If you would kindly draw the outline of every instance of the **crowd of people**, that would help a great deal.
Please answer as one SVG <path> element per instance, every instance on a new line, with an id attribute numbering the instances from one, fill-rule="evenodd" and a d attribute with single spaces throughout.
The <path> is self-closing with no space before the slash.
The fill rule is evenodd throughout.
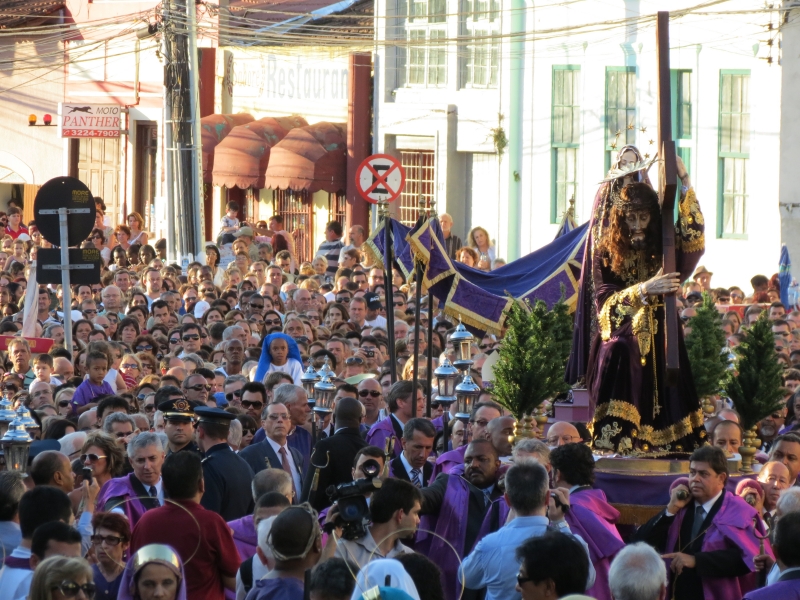
<path id="1" fill-rule="evenodd" d="M 9 336 L 0 389 L 14 408 L 25 406 L 34 422 L 27 475 L 9 469 L 0 473 L 0 539 L 4 561 L 0 576 L 0 600 L 48 600 L 104 598 L 186 600 L 359 599 L 377 587 L 382 597 L 419 600 L 588 598 L 624 600 L 786 598 L 800 590 L 800 489 L 800 392 L 800 311 L 779 304 L 777 278 L 753 277 L 752 292 L 711 287 L 712 274 L 700 266 L 679 297 L 684 327 L 690 329 L 694 306 L 709 291 L 720 307 L 731 352 L 753 319 L 767 309 L 785 370 L 786 406 L 759 423 L 762 467 L 756 477 L 730 483 L 727 459 L 741 447 L 742 431 L 735 408 L 721 401 L 706 423 L 710 443 L 690 455 L 690 472 L 659 501 L 665 508 L 635 531 L 620 525 L 618 512 L 595 485 L 595 461 L 586 424 L 554 421 L 542 438 L 515 438 L 516 422 L 483 387 L 466 423 L 427 393 L 427 357 L 453 359 L 454 321 L 442 311 L 420 310 L 420 336 L 415 336 L 415 289 L 396 270 L 388 277 L 367 248 L 365 228 L 353 224 L 345 238 L 341 223 L 331 221 L 314 260 L 297 264 L 293 237 L 279 216 L 253 225 L 236 219 L 238 207 L 229 203 L 216 243 L 205 246 L 206 264 L 191 263 L 185 273 L 166 262 L 164 239 L 151 246 L 140 215 L 131 212 L 124 225 L 106 226 L 101 202 L 90 241 L 107 261 L 98 284 L 73 286 L 71 307 L 63 307 L 60 286 L 35 286 L 35 337 L 54 341 L 48 352 L 36 354 L 20 332 L 30 268 L 43 241 L 34 224 L 21 225 L 18 207 L 0 216 L 5 269 L 0 272 L 0 334 Z M 501 263 L 484 228 L 472 229 L 466 247 L 452 232 L 452 218 L 440 216 L 448 253 L 468 265 L 489 270 Z M 302 381 L 304 370 L 330 367 L 336 392 L 331 413 L 314 413 Z M 473 380 L 483 382 L 483 363 L 502 346 L 502 336 L 477 337 L 471 351 Z M 64 310 L 72 311 L 72 348 L 65 348 Z M 394 310 L 394 346 L 390 347 L 385 311 Z"/>

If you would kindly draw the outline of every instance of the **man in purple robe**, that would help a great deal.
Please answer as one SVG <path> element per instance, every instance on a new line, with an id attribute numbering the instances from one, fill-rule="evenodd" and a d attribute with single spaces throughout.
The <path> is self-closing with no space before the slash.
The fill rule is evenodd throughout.
<path id="1" fill-rule="evenodd" d="M 672 491 L 668 506 L 641 528 L 635 534 L 636 541 L 645 541 L 662 553 L 671 572 L 668 597 L 684 600 L 727 600 L 741 597 L 756 586 L 756 569 L 753 558 L 759 554 L 759 541 L 754 533 L 765 537 L 766 533 L 756 510 L 740 498 L 724 489 L 728 476 L 726 455 L 719 447 L 705 446 L 693 452 L 690 458 L 689 486 L 677 485 Z M 765 548 L 770 555 L 769 543 L 765 541 Z"/>
<path id="2" fill-rule="evenodd" d="M 587 590 L 587 594 L 598 600 L 611 600 L 608 576 L 612 560 L 625 545 L 616 527 L 620 513 L 609 504 L 603 491 L 593 488 L 595 463 L 591 450 L 585 444 L 571 443 L 555 447 L 550 454 L 550 460 L 553 470 L 553 478 L 556 488 L 565 488 L 569 490 L 571 509 L 565 516 L 567 522 L 574 533 L 584 539 L 588 545 L 591 562 L 596 570 L 596 578 L 593 586 Z"/>
<path id="3" fill-rule="evenodd" d="M 125 515 L 128 519 L 132 529 L 147 510 L 160 507 L 164 500 L 161 478 L 161 468 L 164 462 L 165 454 L 160 438 L 154 433 L 145 432 L 138 435 L 128 444 L 127 452 L 134 472 L 125 476 L 112 479 L 104 484 L 98 495 L 97 506 L 99 510 L 118 512 Z"/>
<path id="4" fill-rule="evenodd" d="M 481 402 L 474 405 L 470 417 L 468 428 L 468 434 L 471 434 L 471 440 L 488 438 L 487 429 L 489 422 L 501 416 L 502 412 L 502 408 L 497 404 L 493 402 Z M 433 480 L 441 473 L 449 473 L 456 467 L 464 464 L 464 457 L 468 446 L 464 445 L 445 453 L 438 457 L 432 475 Z"/>
<path id="5" fill-rule="evenodd" d="M 413 418 L 424 416 L 425 404 L 422 385 L 418 384 L 416 391 L 417 414 L 412 414 L 412 403 L 413 381 L 397 381 L 390 389 L 387 399 L 387 405 L 390 413 L 388 417 L 374 424 L 367 433 L 365 438 L 368 444 L 382 449 L 387 450 L 387 440 L 394 439 L 392 457 L 398 457 L 402 450 L 401 440 L 403 436 L 403 429 L 406 423 Z"/>
<path id="6" fill-rule="evenodd" d="M 800 543 L 800 513 L 790 513 L 781 517 L 776 523 L 773 548 L 781 573 L 776 583 L 759 590 L 752 591 L 745 595 L 744 600 L 797 600 L 800 596 Z"/>
<path id="7" fill-rule="evenodd" d="M 497 473 L 500 463 L 495 449 L 487 439 L 476 439 L 467 446 L 464 461 L 465 470 L 464 475 L 440 474 L 430 486 L 421 490 L 423 495 L 422 516 L 415 550 L 426 555 L 437 563 L 442 570 L 442 582 L 446 600 L 457 600 L 460 596 L 460 587 L 457 583 L 457 573 L 461 560 L 472 550 L 489 505 L 503 494 L 496 483 Z M 425 533 L 426 530 L 434 531 L 436 536 Z"/>
<path id="8" fill-rule="evenodd" d="M 668 383 L 665 370 L 665 318 L 663 296 L 673 294 L 692 272 L 704 250 L 704 219 L 683 164 L 679 161 L 678 170 L 683 182 L 676 232 L 676 272 L 663 273 L 662 224 L 658 195 L 650 185 L 645 171 L 650 162 L 642 160 L 635 148 L 627 146 L 620 151 L 618 160 L 596 199 L 583 263 L 572 350 L 567 369 L 567 379 L 571 385 L 585 381 L 594 411 L 593 443 L 595 448 L 621 454 L 648 453 L 653 451 L 690 452 L 704 443 L 703 415 L 693 381 L 681 329 L 677 331 L 680 373 L 675 384 Z"/>

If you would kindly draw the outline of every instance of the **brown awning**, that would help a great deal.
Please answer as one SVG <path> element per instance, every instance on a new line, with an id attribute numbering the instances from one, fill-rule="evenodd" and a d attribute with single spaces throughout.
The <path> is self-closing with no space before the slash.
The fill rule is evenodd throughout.
<path id="1" fill-rule="evenodd" d="M 254 120 L 252 115 L 245 113 L 239 113 L 235 114 L 214 114 L 201 118 L 202 165 L 203 171 L 203 181 L 206 183 L 212 183 L 212 176 L 214 160 L 214 151 L 216 147 L 229 133 L 236 126 L 245 124 Z"/>
<path id="2" fill-rule="evenodd" d="M 287 117 L 267 117 L 234 127 L 230 132 L 216 147 L 212 181 L 214 185 L 244 189 L 251 187 L 265 188 L 264 179 L 272 148 L 286 136 L 294 128 L 306 126 L 305 118 L 295 115 Z"/>
<path id="3" fill-rule="evenodd" d="M 265 179 L 265 187 L 280 189 L 305 190 L 311 193 L 322 190 L 332 193 L 346 190 L 347 150 L 346 125 L 324 122 L 292 130 L 284 139 L 273 147 Z"/>

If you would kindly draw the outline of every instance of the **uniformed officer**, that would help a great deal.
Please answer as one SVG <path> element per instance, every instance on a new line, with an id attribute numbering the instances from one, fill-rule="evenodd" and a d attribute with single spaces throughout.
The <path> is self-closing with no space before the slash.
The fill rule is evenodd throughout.
<path id="1" fill-rule="evenodd" d="M 254 505 L 251 489 L 251 483 L 255 475 L 249 465 L 228 447 L 227 440 L 231 420 L 236 416 L 218 408 L 202 407 L 195 408 L 195 413 L 198 418 L 196 425 L 198 447 L 206 454 L 203 463 L 203 471 L 206 489 L 201 501 L 202 506 L 219 514 L 228 522 L 253 513 Z"/>
<path id="2" fill-rule="evenodd" d="M 168 438 L 167 456 L 183 450 L 195 451 L 199 454 L 200 450 L 194 439 L 194 433 L 193 424 L 196 418 L 194 409 L 203 405 L 201 403 L 188 400 L 180 393 L 158 404 L 158 410 L 164 414 L 164 431 Z"/>

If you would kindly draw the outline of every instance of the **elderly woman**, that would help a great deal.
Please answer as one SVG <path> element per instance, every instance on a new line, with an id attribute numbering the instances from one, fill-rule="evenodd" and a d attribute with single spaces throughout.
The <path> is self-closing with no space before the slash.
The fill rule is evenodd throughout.
<path id="1" fill-rule="evenodd" d="M 84 558 L 70 558 L 62 556 L 52 556 L 39 563 L 33 574 L 28 600 L 63 600 L 67 599 L 84 600 L 93 600 L 96 590 L 91 567 Z"/>
<path id="2" fill-rule="evenodd" d="M 114 599 L 118 598 L 124 567 L 123 557 L 129 546 L 131 535 L 130 525 L 124 515 L 108 512 L 99 512 L 94 514 L 92 521 L 93 534 L 91 540 L 95 552 L 96 564 L 92 565 L 94 580 L 97 590 L 97 600 Z"/>
<path id="3" fill-rule="evenodd" d="M 149 600 L 154 597 L 160 600 L 187 600 L 186 584 L 183 565 L 179 556 L 171 547 L 160 544 L 151 544 L 143 547 L 132 557 L 128 561 L 120 588 L 119 600 Z"/>

